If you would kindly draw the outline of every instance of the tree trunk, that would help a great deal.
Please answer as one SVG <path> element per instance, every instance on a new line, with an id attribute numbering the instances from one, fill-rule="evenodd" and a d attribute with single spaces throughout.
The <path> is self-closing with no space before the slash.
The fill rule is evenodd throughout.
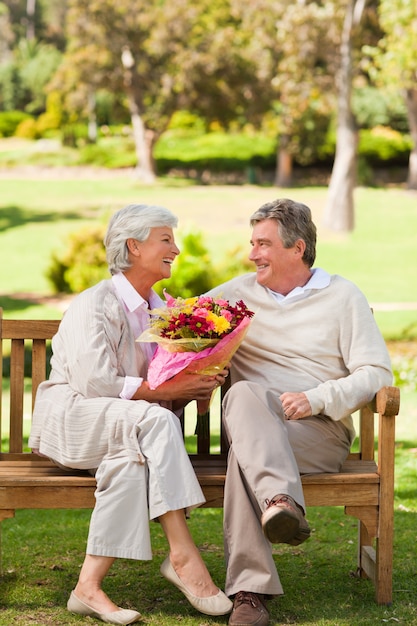
<path id="1" fill-rule="evenodd" d="M 352 75 L 352 33 L 354 24 L 359 22 L 365 5 L 365 0 L 351 0 L 347 6 L 341 41 L 341 64 L 338 79 L 338 112 L 336 146 L 335 159 L 329 184 L 328 197 L 324 212 L 323 222 L 325 226 L 332 230 L 346 232 L 354 229 L 354 189 L 356 185 L 357 150 L 358 136 L 355 122 L 351 107 Z"/>
<path id="2" fill-rule="evenodd" d="M 26 38 L 29 42 L 35 39 L 35 16 L 36 0 L 27 0 L 26 5 L 26 21 L 27 19 L 26 28 Z"/>
<path id="3" fill-rule="evenodd" d="M 146 128 L 141 113 L 140 91 L 135 70 L 135 61 L 128 46 L 125 46 L 122 51 L 122 64 L 124 68 L 124 81 L 126 88 L 130 113 L 132 122 L 133 134 L 136 156 L 137 156 L 136 175 L 142 182 L 149 183 L 155 182 L 156 176 L 155 165 L 153 157 L 153 149 L 156 139 L 156 133 Z"/>
<path id="4" fill-rule="evenodd" d="M 417 190 L 417 88 L 413 88 L 406 91 L 406 101 L 410 131 L 412 139 L 413 145 L 411 153 L 410 152 L 407 185 L 409 189 Z"/>
<path id="5" fill-rule="evenodd" d="M 148 129 L 146 129 L 141 116 L 137 113 L 137 107 L 130 105 L 131 115 L 135 148 L 137 159 L 137 164 L 135 170 L 138 179 L 145 183 L 154 183 L 156 179 L 155 166 L 153 155 L 153 147 L 155 143 L 155 133 Z"/>
<path id="6" fill-rule="evenodd" d="M 287 149 L 290 137 L 282 135 L 277 153 L 277 162 L 275 176 L 274 185 L 278 187 L 290 187 L 292 184 L 292 165 L 293 163 L 292 156 Z"/>
<path id="7" fill-rule="evenodd" d="M 88 141 L 92 143 L 97 143 L 97 137 L 98 133 L 97 128 L 96 105 L 96 98 L 94 92 L 90 91 L 88 97 Z"/>

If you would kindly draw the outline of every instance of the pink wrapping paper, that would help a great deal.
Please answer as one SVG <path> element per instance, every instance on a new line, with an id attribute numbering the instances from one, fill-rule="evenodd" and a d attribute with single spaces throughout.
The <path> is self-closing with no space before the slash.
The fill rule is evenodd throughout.
<path id="1" fill-rule="evenodd" d="M 148 383 L 151 389 L 154 389 L 164 382 L 177 374 L 189 365 L 193 365 L 193 373 L 203 375 L 214 375 L 218 372 L 224 369 L 225 365 L 229 362 L 241 343 L 246 333 L 251 320 L 250 318 L 244 318 L 236 329 L 218 341 L 215 346 L 206 348 L 199 352 L 171 352 L 159 344 L 150 365 L 148 371 Z"/>

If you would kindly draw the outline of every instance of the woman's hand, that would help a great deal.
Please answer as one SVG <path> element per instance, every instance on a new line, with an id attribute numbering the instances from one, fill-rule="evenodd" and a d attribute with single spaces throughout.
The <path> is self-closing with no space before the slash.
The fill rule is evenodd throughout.
<path id="1" fill-rule="evenodd" d="M 191 365 L 184 369 L 167 381 L 158 386 L 155 390 L 151 390 L 146 381 L 138 388 L 132 399 L 143 399 L 151 402 L 166 401 L 175 401 L 175 407 L 183 406 L 192 400 L 209 399 L 213 391 L 218 387 L 223 385 L 229 373 L 229 364 L 215 375 L 206 375 L 195 373 L 195 366 Z"/>
<path id="2" fill-rule="evenodd" d="M 181 399 L 186 401 L 209 398 L 214 390 L 219 386 L 223 385 L 229 373 L 229 364 L 215 375 L 207 375 L 195 373 L 195 365 L 190 365 L 175 376 L 158 387 L 158 390 L 164 387 L 169 389 L 173 393 L 173 397 L 168 398 L 172 400 Z"/>

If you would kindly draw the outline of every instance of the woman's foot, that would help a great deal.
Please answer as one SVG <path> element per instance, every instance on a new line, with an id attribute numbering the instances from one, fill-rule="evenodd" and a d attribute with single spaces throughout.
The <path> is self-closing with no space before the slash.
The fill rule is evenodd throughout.
<path id="1" fill-rule="evenodd" d="M 84 603 L 93 609 L 98 613 L 110 613 L 119 610 L 119 607 L 110 600 L 110 599 L 101 588 L 93 588 L 86 585 L 82 585 L 79 581 L 73 592 L 76 597 L 83 603 Z"/>
<path id="2" fill-rule="evenodd" d="M 207 568 L 198 551 L 197 554 L 190 559 L 185 560 L 181 557 L 175 557 L 171 552 L 169 558 L 170 562 L 176 573 L 190 593 L 198 597 L 203 598 L 209 597 L 217 594 L 219 590 L 213 581 Z"/>
<path id="3" fill-rule="evenodd" d="M 203 614 L 216 616 L 230 613 L 233 607 L 232 601 L 220 590 L 212 583 L 215 589 L 214 593 L 204 597 L 194 594 L 179 576 L 173 566 L 168 556 L 162 564 L 160 570 L 163 576 L 177 587 L 185 596 L 193 607 Z M 208 591 L 206 585 L 204 590 Z"/>
<path id="4" fill-rule="evenodd" d="M 136 611 L 127 609 L 123 609 L 119 607 L 114 611 L 106 613 L 97 611 L 86 603 L 80 600 L 73 591 L 71 594 L 67 604 L 68 611 L 80 615 L 96 618 L 106 623 L 120 625 L 126 625 L 134 623 L 141 619 L 141 615 Z"/>

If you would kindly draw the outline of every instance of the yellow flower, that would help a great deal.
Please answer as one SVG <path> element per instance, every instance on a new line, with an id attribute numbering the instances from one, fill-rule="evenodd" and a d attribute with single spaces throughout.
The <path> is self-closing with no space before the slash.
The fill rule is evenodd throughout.
<path id="1" fill-rule="evenodd" d="M 230 323 L 225 317 L 216 315 L 210 311 L 207 315 L 207 321 L 213 323 L 215 332 L 220 335 L 226 332 L 230 329 Z"/>
<path id="2" fill-rule="evenodd" d="M 192 315 L 194 308 L 195 305 L 198 299 L 198 297 L 192 297 L 181 300 L 177 299 L 180 300 L 181 304 L 178 311 L 187 315 Z"/>

